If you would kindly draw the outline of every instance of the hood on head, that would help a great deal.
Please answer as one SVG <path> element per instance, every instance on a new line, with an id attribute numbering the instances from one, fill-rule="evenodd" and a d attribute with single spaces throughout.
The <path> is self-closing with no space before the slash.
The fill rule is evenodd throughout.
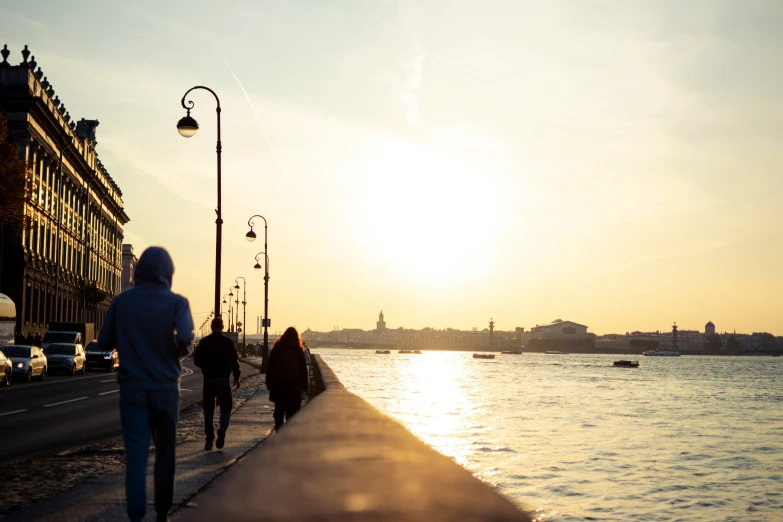
<path id="1" fill-rule="evenodd" d="M 134 274 L 137 282 L 142 282 L 164 284 L 169 288 L 171 287 L 173 278 L 174 268 L 173 262 L 168 252 L 163 247 L 148 247 L 141 255 L 136 265 Z"/>

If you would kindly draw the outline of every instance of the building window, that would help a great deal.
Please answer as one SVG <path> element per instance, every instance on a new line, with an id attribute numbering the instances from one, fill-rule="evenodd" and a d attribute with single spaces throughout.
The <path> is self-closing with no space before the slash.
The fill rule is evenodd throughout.
<path id="1" fill-rule="evenodd" d="M 40 301 L 41 303 L 40 294 L 40 288 L 38 284 L 35 284 L 33 294 L 33 317 L 32 315 L 33 326 L 38 326 L 40 323 Z"/>
<path id="2" fill-rule="evenodd" d="M 54 320 L 54 295 L 51 288 L 49 288 L 48 291 L 47 306 L 47 310 L 46 321 L 47 325 Z"/>
<path id="3" fill-rule="evenodd" d="M 39 232 L 40 224 L 39 217 L 36 215 L 33 226 L 33 249 L 32 249 L 35 254 L 40 254 L 39 244 L 38 239 L 39 241 Z"/>
<path id="4" fill-rule="evenodd" d="M 27 281 L 25 289 L 25 302 L 24 323 L 27 327 L 31 324 L 32 308 L 32 284 Z"/>

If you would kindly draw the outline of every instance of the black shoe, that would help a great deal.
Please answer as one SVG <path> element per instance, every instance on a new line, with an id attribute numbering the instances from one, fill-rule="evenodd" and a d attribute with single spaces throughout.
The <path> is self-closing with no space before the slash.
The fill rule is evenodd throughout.
<path id="1" fill-rule="evenodd" d="M 169 520 L 166 512 L 163 514 L 157 514 L 156 518 L 156 522 L 166 522 Z"/>
<path id="2" fill-rule="evenodd" d="M 204 450 L 210 450 L 213 448 L 213 444 L 212 440 L 207 440 L 205 446 L 204 445 Z"/>
<path id="3" fill-rule="evenodd" d="M 215 444 L 218 449 L 222 449 L 224 447 L 225 437 L 225 431 L 219 429 L 217 432 L 217 439 Z"/>

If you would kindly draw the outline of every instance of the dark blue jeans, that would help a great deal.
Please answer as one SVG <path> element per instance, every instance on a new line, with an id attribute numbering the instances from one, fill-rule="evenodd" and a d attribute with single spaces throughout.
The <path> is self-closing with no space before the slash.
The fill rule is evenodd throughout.
<path id="1" fill-rule="evenodd" d="M 150 442 L 153 438 L 155 445 L 155 465 L 154 472 L 155 506 L 156 512 L 162 515 L 168 512 L 172 504 L 174 487 L 176 432 L 179 409 L 179 390 L 125 390 L 120 388 L 120 408 L 126 457 L 126 491 L 128 516 L 133 521 L 142 520 L 146 511 L 146 476 L 149 453 Z"/>
<path id="2" fill-rule="evenodd" d="M 229 378 L 204 377 L 203 384 L 203 405 L 205 425 L 205 433 L 207 441 L 213 442 L 214 438 L 214 414 L 216 401 L 220 408 L 219 429 L 225 433 L 228 429 L 233 405 L 231 389 L 231 382 Z"/>

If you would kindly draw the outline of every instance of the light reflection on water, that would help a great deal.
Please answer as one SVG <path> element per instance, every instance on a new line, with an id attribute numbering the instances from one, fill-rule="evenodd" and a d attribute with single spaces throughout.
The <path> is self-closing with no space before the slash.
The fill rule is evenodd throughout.
<path id="1" fill-rule="evenodd" d="M 639 369 L 612 368 L 612 355 L 497 355 L 496 360 L 476 360 L 467 352 L 425 352 L 420 355 L 376 355 L 373 351 L 317 349 L 348 389 L 399 421 L 421 439 L 545 520 L 594 520 L 783 520 L 783 359 L 718 357 L 644 358 Z"/>

